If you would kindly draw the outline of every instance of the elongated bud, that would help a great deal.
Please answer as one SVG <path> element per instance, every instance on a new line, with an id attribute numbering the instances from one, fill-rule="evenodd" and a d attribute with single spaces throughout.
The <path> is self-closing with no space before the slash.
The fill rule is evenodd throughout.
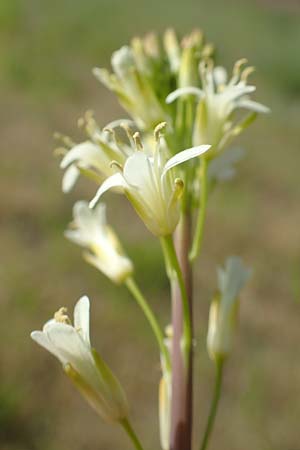
<path id="1" fill-rule="evenodd" d="M 181 88 L 193 86 L 199 86 L 200 81 L 198 73 L 198 67 L 200 56 L 200 52 L 203 42 L 203 34 L 200 30 L 196 30 L 189 35 L 185 37 L 182 44 L 183 48 L 180 67 L 179 74 L 179 78 L 178 87 Z"/>
<path id="2" fill-rule="evenodd" d="M 122 79 L 126 78 L 130 69 L 130 68 L 134 66 L 134 62 L 133 53 L 130 47 L 126 46 L 123 46 L 112 54 L 111 62 L 113 69 L 117 76 L 118 76 Z"/>
<path id="3" fill-rule="evenodd" d="M 170 441 L 171 419 L 171 375 L 166 373 L 162 377 L 160 381 L 159 388 L 159 416 L 160 434 L 160 438 L 161 446 L 163 450 L 170 450 Z"/>
<path id="4" fill-rule="evenodd" d="M 239 302 L 239 293 L 243 286 L 250 276 L 251 271 L 244 266 L 240 258 L 236 257 L 231 257 L 227 259 L 224 269 L 219 269 L 218 276 L 219 292 L 212 301 L 210 309 L 207 342 L 207 346 L 210 357 L 216 361 L 224 360 L 230 353 L 232 346 L 232 341 L 237 321 L 237 317 Z"/>
<path id="5" fill-rule="evenodd" d="M 171 70 L 173 73 L 177 74 L 179 70 L 180 64 L 181 54 L 181 50 L 175 31 L 172 29 L 168 29 L 164 34 L 163 38 L 164 48 L 167 54 Z"/>

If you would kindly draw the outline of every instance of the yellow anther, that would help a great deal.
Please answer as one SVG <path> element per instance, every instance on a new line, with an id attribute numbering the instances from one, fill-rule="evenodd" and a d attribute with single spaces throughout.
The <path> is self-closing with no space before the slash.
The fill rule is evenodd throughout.
<path id="1" fill-rule="evenodd" d="M 70 148 L 74 146 L 75 146 L 75 144 L 70 137 L 69 137 L 58 132 L 55 132 L 54 135 L 54 139 L 61 141 L 66 147 Z"/>
<path id="2" fill-rule="evenodd" d="M 156 142 L 158 142 L 162 134 L 162 130 L 164 130 L 167 124 L 166 122 L 162 122 L 160 123 L 155 127 L 154 131 L 154 135 Z"/>
<path id="3" fill-rule="evenodd" d="M 236 62 L 233 69 L 233 75 L 239 75 L 240 71 L 242 66 L 248 62 L 249 61 L 245 58 L 242 58 Z"/>
<path id="4" fill-rule="evenodd" d="M 68 152 L 68 150 L 63 147 L 59 147 L 55 149 L 54 149 L 53 153 L 55 157 L 64 157 Z"/>
<path id="5" fill-rule="evenodd" d="M 59 323 L 71 324 L 71 322 L 67 314 L 67 309 L 66 307 L 62 307 L 56 312 L 55 312 L 54 316 L 54 320 Z"/>
<path id="6" fill-rule="evenodd" d="M 139 132 L 135 132 L 132 137 L 133 137 L 134 142 L 137 150 L 141 150 L 143 149 L 143 145 L 141 139 L 140 134 Z"/>
<path id="7" fill-rule="evenodd" d="M 115 169 L 120 172 L 123 172 L 123 167 L 118 161 L 114 160 L 110 162 L 110 167 L 113 169 Z"/>
<path id="8" fill-rule="evenodd" d="M 246 68 L 242 71 L 241 78 L 242 81 L 246 82 L 250 74 L 251 74 L 255 71 L 255 67 L 251 66 L 250 66 Z"/>

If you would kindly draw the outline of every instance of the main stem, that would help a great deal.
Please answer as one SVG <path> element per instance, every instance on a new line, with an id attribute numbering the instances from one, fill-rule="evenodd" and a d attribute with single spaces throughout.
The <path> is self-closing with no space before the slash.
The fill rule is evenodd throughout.
<path id="1" fill-rule="evenodd" d="M 191 450 L 192 436 L 192 389 L 193 381 L 192 377 L 193 365 L 192 345 L 190 346 L 188 355 L 185 362 L 181 344 L 184 330 L 183 321 L 183 302 L 181 296 L 181 291 L 178 283 L 175 279 L 172 283 L 172 323 L 173 329 L 172 352 L 171 358 L 172 362 L 172 393 L 171 416 L 171 427 L 170 450 Z M 191 334 L 193 338 L 192 307 L 192 272 L 188 256 L 191 239 L 191 218 L 190 214 L 186 213 L 182 217 L 175 234 L 175 245 L 177 255 L 183 276 L 187 292 L 190 312 Z"/>

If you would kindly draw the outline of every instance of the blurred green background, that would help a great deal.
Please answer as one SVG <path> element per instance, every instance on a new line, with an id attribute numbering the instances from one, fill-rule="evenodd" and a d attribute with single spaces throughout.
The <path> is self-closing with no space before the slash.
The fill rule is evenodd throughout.
<path id="1" fill-rule="evenodd" d="M 239 145 L 248 149 L 236 180 L 218 188 L 210 202 L 203 255 L 197 269 L 195 285 L 195 321 L 197 336 L 195 379 L 195 440 L 196 448 L 206 418 L 213 380 L 213 368 L 206 354 L 205 341 L 209 301 L 216 285 L 215 268 L 230 254 L 240 254 L 254 269 L 254 275 L 243 296 L 239 334 L 234 353 L 226 369 L 224 392 L 211 449 L 250 450 L 299 450 L 300 384 L 300 241 L 299 176 L 300 56 L 300 6 L 298 0 L 196 0 L 154 0 L 146 2 L 139 0 L 0 0 L 0 120 L 1 150 L 0 182 L 1 196 L 0 209 L 1 247 L 0 286 L 0 450 L 120 449 L 125 450 L 132 448 L 120 429 L 104 425 L 82 400 L 63 374 L 60 366 L 49 354 L 36 346 L 29 338 L 30 331 L 39 328 L 62 304 L 72 309 L 76 300 L 85 292 L 92 298 L 92 338 L 94 344 L 121 379 L 130 400 L 133 422 L 147 449 L 159 448 L 157 414 L 157 384 L 160 374 L 157 349 L 149 328 L 139 310 L 125 290 L 111 285 L 102 275 L 81 260 L 81 251 L 63 238 L 63 230 L 71 218 L 71 208 L 76 199 L 91 198 L 95 186 L 82 181 L 71 195 L 64 196 L 60 191 L 61 173 L 52 154 L 54 130 L 78 137 L 76 122 L 86 109 L 93 109 L 101 126 L 123 114 L 114 98 L 91 75 L 92 66 L 109 66 L 109 55 L 134 35 L 173 26 L 182 33 L 200 26 L 218 49 L 218 61 L 230 68 L 236 59 L 245 56 L 258 68 L 253 78 L 258 86 L 257 99 L 272 108 L 272 115 L 261 117 L 239 140 Z M 157 243 L 144 229 L 125 200 L 112 195 L 108 210 L 109 218 L 122 237 L 127 250 L 135 261 L 137 277 L 164 326 L 168 323 L 169 311 L 168 287 Z"/>

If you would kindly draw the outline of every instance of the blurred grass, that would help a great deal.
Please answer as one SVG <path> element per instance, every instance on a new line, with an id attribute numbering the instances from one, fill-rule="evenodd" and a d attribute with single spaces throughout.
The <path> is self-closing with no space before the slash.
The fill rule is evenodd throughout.
<path id="1" fill-rule="evenodd" d="M 61 174 L 52 155 L 52 134 L 57 129 L 76 136 L 76 120 L 86 109 L 93 108 L 101 125 L 123 114 L 115 101 L 92 77 L 91 68 L 96 65 L 108 65 L 111 52 L 137 34 L 152 30 L 161 30 L 170 25 L 183 32 L 200 25 L 218 48 L 218 60 L 230 68 L 237 58 L 246 56 L 257 68 L 258 99 L 272 108 L 272 115 L 258 120 L 238 142 L 249 151 L 235 181 L 220 188 L 211 199 L 203 255 L 195 281 L 197 346 L 195 440 L 203 428 L 212 382 L 212 368 L 206 355 L 205 340 L 208 303 L 215 286 L 215 267 L 230 253 L 240 254 L 255 268 L 255 274 L 243 298 L 238 344 L 227 370 L 222 403 L 211 448 L 223 447 L 233 450 L 299 450 L 298 421 L 300 412 L 299 309 L 300 294 L 299 193 L 299 115 L 300 111 L 299 6 L 293 1 L 200 0 L 142 2 L 135 0 L 89 0 L 84 2 L 65 0 L 1 0 L 0 5 L 0 91 L 2 106 L 0 113 L 1 147 L 0 183 L 1 195 L 0 215 L 2 262 L 0 268 L 0 311 L 2 319 L 0 330 L 0 450 L 34 450 L 131 448 L 119 430 L 101 424 L 65 379 L 58 364 L 47 354 L 30 342 L 29 331 L 39 327 L 62 303 L 72 308 L 75 300 L 85 292 L 93 299 L 92 333 L 95 345 L 119 375 L 128 392 L 134 421 L 148 448 L 158 448 L 156 408 L 156 385 L 159 378 L 159 366 L 155 344 L 148 328 L 138 309 L 124 289 L 113 286 L 95 270 L 82 262 L 79 250 L 63 239 L 62 232 L 70 219 L 72 203 L 78 198 L 90 198 L 94 187 L 83 182 L 69 197 L 60 193 Z M 123 238 L 126 248 L 135 261 L 137 275 L 163 325 L 167 324 L 169 311 L 168 288 L 157 243 L 145 230 L 122 199 L 111 197 L 109 217 Z"/>

